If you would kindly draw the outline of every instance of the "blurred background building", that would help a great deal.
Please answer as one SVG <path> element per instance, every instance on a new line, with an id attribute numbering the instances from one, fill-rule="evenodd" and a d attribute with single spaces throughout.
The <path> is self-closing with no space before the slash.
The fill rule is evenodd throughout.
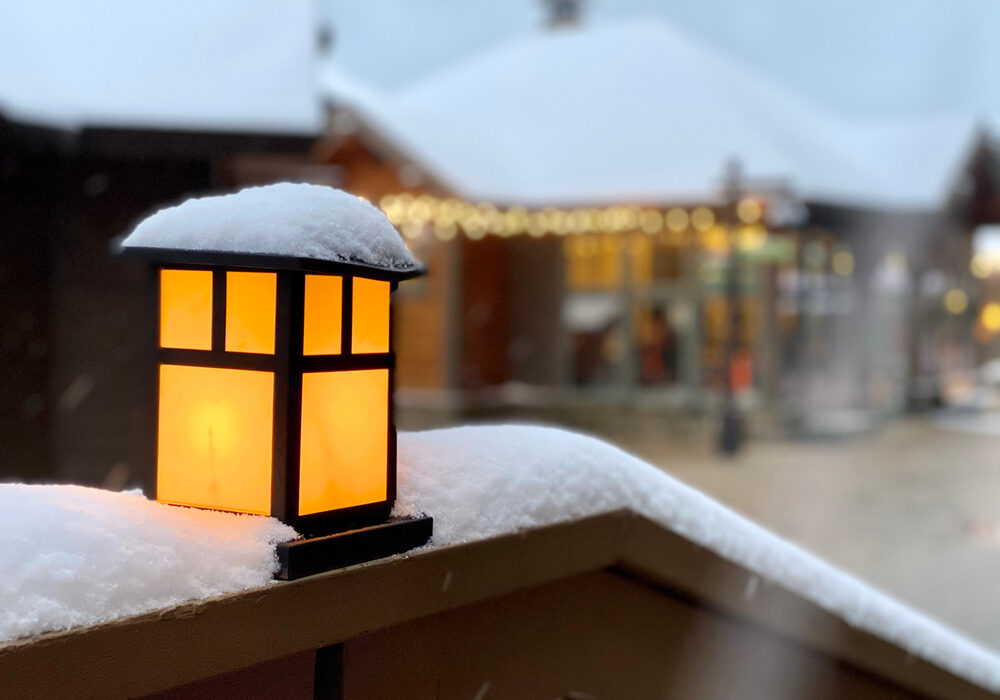
<path id="1" fill-rule="evenodd" d="M 996 134 L 1000 101 L 977 103 L 956 92 L 947 109 L 930 109 L 911 85 L 908 111 L 889 118 L 884 103 L 873 115 L 845 107 L 828 59 L 804 55 L 805 36 L 780 29 L 803 21 L 787 2 L 774 26 L 735 6 L 717 26 L 686 12 L 638 2 L 615 9 L 597 4 L 518 2 L 506 8 L 449 9 L 442 3 L 255 3 L 221 0 L 199 8 L 107 1 L 97 10 L 61 0 L 45 10 L 8 2 L 0 4 L 0 204 L 2 377 L 0 461 L 11 475 L 122 485 L 148 476 L 152 411 L 138 410 L 149 395 L 152 287 L 144 271 L 110 258 L 109 247 L 140 216 L 190 195 L 286 179 L 341 186 L 381 206 L 432 274 L 400 291 L 397 322 L 403 426 L 495 415 L 563 416 L 586 410 L 596 422 L 621 408 L 653 415 L 713 416 L 728 387 L 758 434 L 813 435 L 859 431 L 908 408 L 978 401 L 976 370 L 995 356 L 1000 328 L 999 247 L 1000 187 Z M 841 27 L 846 74 L 889 58 L 902 64 L 931 24 L 954 28 L 928 9 L 907 44 L 876 47 L 866 26 Z M 988 52 L 951 72 L 975 87 L 996 51 L 965 40 L 966 50 Z M 803 89 L 798 61 L 811 66 L 833 96 L 825 103 Z M 958 14 L 967 29 L 992 11 L 968 2 Z M 767 41 L 756 60 L 748 58 L 754 42 L 730 40 L 756 31 Z M 786 40 L 786 60 L 774 53 L 776 36 Z"/>

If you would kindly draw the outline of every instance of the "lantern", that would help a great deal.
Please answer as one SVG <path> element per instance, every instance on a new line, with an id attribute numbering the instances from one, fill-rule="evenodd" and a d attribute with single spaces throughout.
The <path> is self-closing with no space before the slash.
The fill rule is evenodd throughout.
<path id="1" fill-rule="evenodd" d="M 396 491 L 396 443 L 392 398 L 394 359 L 391 330 L 391 293 L 400 281 L 423 273 L 420 265 L 401 266 L 343 259 L 352 255 L 333 248 L 322 257 L 282 253 L 298 253 L 293 237 L 275 242 L 268 252 L 233 250 L 233 236 L 224 238 L 226 249 L 212 250 L 212 230 L 200 237 L 201 250 L 159 244 L 164 236 L 145 235 L 142 223 L 123 245 L 123 253 L 153 262 L 158 292 L 158 363 L 156 499 L 164 503 L 277 517 L 309 538 L 279 545 L 280 577 L 290 578 L 402 551 L 426 542 L 432 529 L 429 517 L 389 521 Z M 336 196 L 341 206 L 326 215 L 357 224 L 359 211 L 378 225 L 377 235 L 399 237 L 384 218 L 365 202 L 335 190 L 302 185 L 280 185 L 196 202 L 215 200 L 231 226 L 240 219 L 239 198 L 246 192 L 267 200 L 286 188 L 282 204 L 300 194 Z M 292 207 L 290 227 L 294 229 L 297 215 Z"/>

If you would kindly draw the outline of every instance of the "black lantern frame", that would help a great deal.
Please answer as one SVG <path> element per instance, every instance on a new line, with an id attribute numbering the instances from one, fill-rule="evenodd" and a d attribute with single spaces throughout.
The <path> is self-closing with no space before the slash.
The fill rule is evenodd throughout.
<path id="1" fill-rule="evenodd" d="M 359 528 L 347 553 L 342 546 L 311 547 L 298 568 L 301 576 L 328 568 L 331 561 L 341 565 L 397 552 L 425 543 L 431 534 L 430 517 L 389 522 L 385 532 L 370 526 L 388 521 L 396 496 L 396 436 L 393 401 L 395 360 L 392 332 L 392 303 L 389 307 L 389 340 L 388 353 L 352 353 L 354 278 L 362 278 L 390 282 L 390 298 L 400 282 L 426 273 L 420 265 L 401 270 L 358 263 L 273 255 L 124 246 L 120 255 L 150 262 L 158 275 L 162 269 L 186 269 L 207 270 L 212 272 L 211 350 L 157 348 L 158 364 L 266 371 L 274 373 L 270 515 L 295 528 L 299 533 L 311 537 L 342 533 L 351 528 Z M 384 369 L 388 371 L 386 477 L 386 497 L 383 501 L 305 515 L 299 515 L 300 450 L 303 377 L 304 373 Z M 275 345 L 273 354 L 226 351 L 226 272 L 276 272 Z M 305 288 L 305 275 L 334 275 L 342 277 L 340 354 L 303 355 Z M 303 541 L 294 541 L 278 549 L 283 567 L 282 578 L 296 578 L 290 551 Z M 159 333 L 161 287 L 157 279 L 155 303 L 155 327 Z M 159 411 L 159 383 L 154 403 Z M 410 543 L 401 549 L 392 543 Z"/>

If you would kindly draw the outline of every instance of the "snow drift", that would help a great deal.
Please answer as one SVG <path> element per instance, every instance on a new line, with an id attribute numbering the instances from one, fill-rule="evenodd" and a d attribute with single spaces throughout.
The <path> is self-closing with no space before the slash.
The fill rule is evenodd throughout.
<path id="1" fill-rule="evenodd" d="M 658 469 L 600 440 L 558 429 L 527 426 L 472 426 L 399 435 L 399 496 L 396 508 L 398 515 L 425 511 L 435 518 L 432 545 L 453 544 L 618 509 L 628 508 L 809 600 L 851 624 L 890 641 L 914 654 L 988 688 L 1000 691 L 1000 657 L 920 613 L 773 534 Z"/>
<path id="2" fill-rule="evenodd" d="M 432 547 L 460 543 L 623 508 L 630 509 L 805 598 L 856 626 L 894 643 L 917 656 L 990 689 L 1000 690 L 1000 657 L 755 524 L 645 462 L 597 439 L 557 429 L 525 426 L 477 426 L 399 435 L 397 515 L 425 512 L 435 517 Z M 294 537 L 292 529 L 271 518 L 222 513 L 162 505 L 131 493 L 120 494 L 73 486 L 0 485 L 0 562 L 6 573 L 0 580 L 0 640 L 99 622 L 196 599 L 268 584 L 276 567 L 274 543 Z"/>
<path id="3" fill-rule="evenodd" d="M 3 483 L 0 487 L 0 595 L 0 640 L 86 625 L 265 584 L 270 581 L 277 564 L 274 544 L 295 537 L 294 530 L 272 518 L 247 516 L 162 505 L 135 493 L 118 493 L 76 486 L 35 486 Z"/>

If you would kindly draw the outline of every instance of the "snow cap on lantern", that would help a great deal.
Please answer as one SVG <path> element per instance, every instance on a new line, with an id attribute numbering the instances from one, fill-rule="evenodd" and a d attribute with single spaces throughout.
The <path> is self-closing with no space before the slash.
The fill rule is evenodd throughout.
<path id="1" fill-rule="evenodd" d="M 235 194 L 194 199 L 156 213 L 140 223 L 122 243 L 122 254 L 152 261 L 158 274 L 158 344 L 157 499 L 166 503 L 275 516 L 303 533 L 320 534 L 388 519 L 395 496 L 395 431 L 392 420 L 393 353 L 390 326 L 390 294 L 398 282 L 424 273 L 386 217 L 366 201 L 331 187 L 285 183 L 245 189 Z"/>

